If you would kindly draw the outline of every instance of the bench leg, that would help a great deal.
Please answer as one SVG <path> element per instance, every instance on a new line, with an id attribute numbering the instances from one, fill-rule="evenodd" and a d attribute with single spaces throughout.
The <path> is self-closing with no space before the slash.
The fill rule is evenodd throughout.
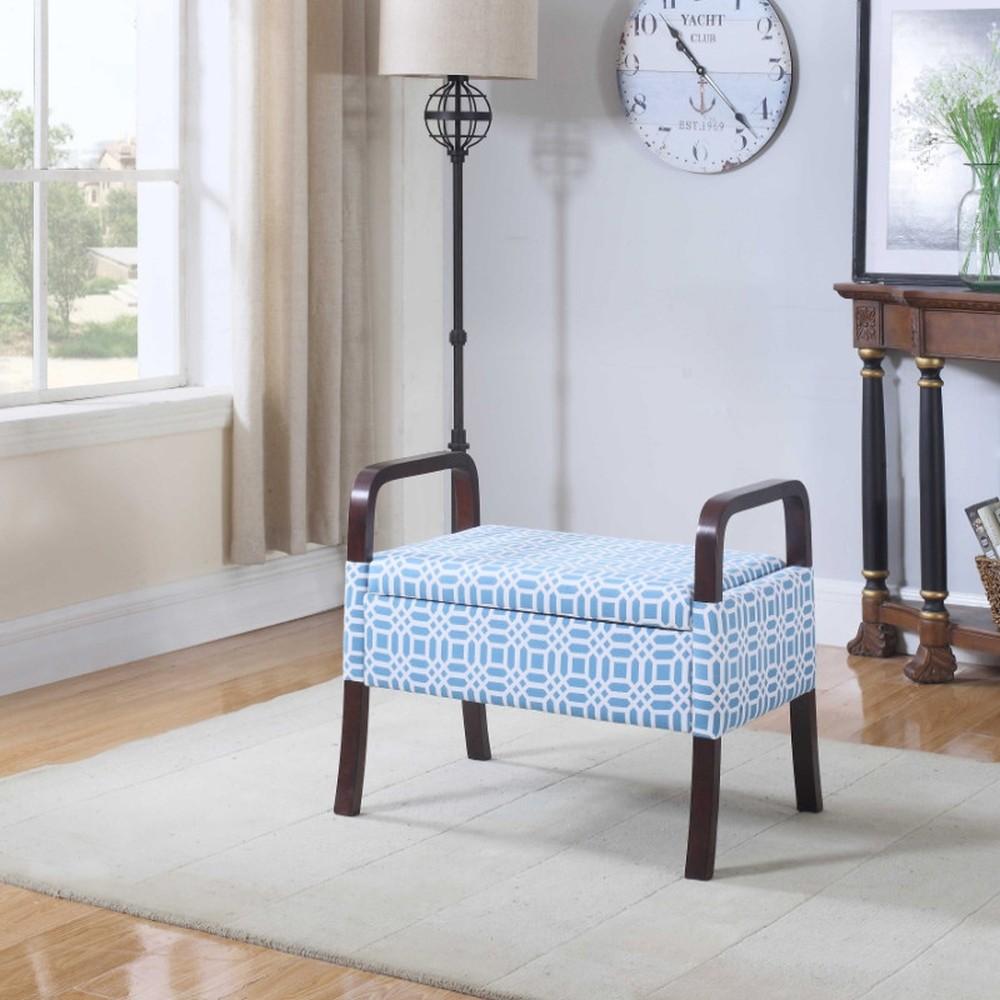
<path id="1" fill-rule="evenodd" d="M 790 703 L 790 713 L 793 765 L 797 807 L 800 812 L 820 813 L 823 809 L 818 746 L 816 700 L 815 690 L 801 696 Z"/>
<path id="2" fill-rule="evenodd" d="M 693 880 L 710 881 L 714 874 L 719 804 L 722 740 L 694 736 L 688 847 L 685 877 Z"/>
<path id="3" fill-rule="evenodd" d="M 340 762 L 334 812 L 342 816 L 357 816 L 361 810 L 366 759 L 370 690 L 367 685 L 349 680 L 344 682 L 343 722 Z"/>
<path id="4" fill-rule="evenodd" d="M 463 702 L 463 717 L 468 758 L 477 761 L 491 761 L 491 751 L 486 710 L 486 706 L 479 703 Z"/>

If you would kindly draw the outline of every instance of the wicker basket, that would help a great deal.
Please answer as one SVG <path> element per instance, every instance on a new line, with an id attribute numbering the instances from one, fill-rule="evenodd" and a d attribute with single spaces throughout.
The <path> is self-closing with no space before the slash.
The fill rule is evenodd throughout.
<path id="1" fill-rule="evenodd" d="M 976 561 L 990 606 L 994 623 L 1000 630 L 1000 560 L 980 556 Z"/>

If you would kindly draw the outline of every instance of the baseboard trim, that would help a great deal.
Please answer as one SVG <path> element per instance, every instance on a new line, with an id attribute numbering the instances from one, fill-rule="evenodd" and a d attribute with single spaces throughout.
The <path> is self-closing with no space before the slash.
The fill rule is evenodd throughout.
<path id="1" fill-rule="evenodd" d="M 856 634 L 860 620 L 862 582 L 827 579 L 816 579 L 817 639 L 820 645 L 843 647 Z M 950 596 L 948 603 L 953 609 L 989 607 L 988 602 L 984 595 L 956 593 Z M 901 633 L 906 653 L 913 653 L 916 649 L 915 635 Z M 920 601 L 919 589 L 905 588 L 900 592 L 903 599 L 909 601 Z M 957 654 L 964 662 L 976 662 L 980 657 L 973 653 L 963 650 Z M 983 658 L 983 662 L 996 662 L 987 658 Z"/>
<path id="2" fill-rule="evenodd" d="M 272 558 L 261 566 L 229 567 L 216 573 L 154 588 L 106 598 L 0 624 L 0 695 L 7 694 L 312 615 L 337 607 L 343 604 L 345 550 L 341 548 L 315 548 L 302 556 Z"/>

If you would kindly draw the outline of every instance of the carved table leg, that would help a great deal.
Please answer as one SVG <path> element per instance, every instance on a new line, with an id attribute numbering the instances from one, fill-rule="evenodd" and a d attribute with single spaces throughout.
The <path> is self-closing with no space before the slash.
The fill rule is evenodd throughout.
<path id="1" fill-rule="evenodd" d="M 952 681 L 956 670 L 956 662 L 948 641 L 949 616 L 945 603 L 948 596 L 946 536 L 945 458 L 941 372 L 945 363 L 941 358 L 916 358 L 922 376 L 920 380 L 921 526 L 922 594 L 924 602 L 919 629 L 920 645 L 916 655 L 905 666 L 906 676 L 920 684 L 945 683 Z"/>
<path id="2" fill-rule="evenodd" d="M 862 349 L 859 353 L 863 361 L 863 429 L 862 452 L 863 482 L 863 536 L 865 589 L 862 603 L 863 619 L 855 639 L 847 645 L 848 652 L 853 655 L 884 658 L 894 656 L 898 648 L 898 630 L 893 626 L 880 623 L 880 607 L 888 596 L 888 507 L 887 494 L 885 420 L 882 362 L 886 354 L 882 350 Z"/>

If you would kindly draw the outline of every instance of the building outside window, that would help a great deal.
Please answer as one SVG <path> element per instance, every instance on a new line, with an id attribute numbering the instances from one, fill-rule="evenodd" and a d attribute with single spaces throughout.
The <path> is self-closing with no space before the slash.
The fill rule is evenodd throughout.
<path id="1" fill-rule="evenodd" d="M 0 28 L 0 407 L 175 386 L 185 382 L 180 331 L 180 210 L 182 201 L 181 96 L 181 33 L 183 0 L 4 0 Z"/>

